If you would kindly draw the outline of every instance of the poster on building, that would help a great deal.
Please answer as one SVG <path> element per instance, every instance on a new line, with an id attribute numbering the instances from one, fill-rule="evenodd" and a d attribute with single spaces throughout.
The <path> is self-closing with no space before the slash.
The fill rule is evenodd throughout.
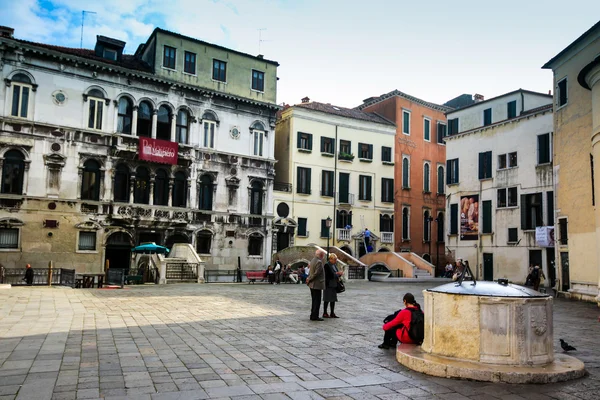
<path id="1" fill-rule="evenodd" d="M 461 240 L 477 240 L 478 236 L 479 208 L 478 195 L 472 195 L 470 196 L 462 196 L 460 206 L 461 206 L 460 213 L 460 228 Z"/>
<path id="2" fill-rule="evenodd" d="M 173 165 L 177 164 L 178 148 L 178 143 L 162 140 L 140 137 L 139 140 L 139 159 L 153 162 Z"/>
<path id="3" fill-rule="evenodd" d="M 542 227 L 536 227 L 536 244 L 540 247 L 555 247 L 554 231 L 554 227 L 548 226 L 544 226 Z"/>

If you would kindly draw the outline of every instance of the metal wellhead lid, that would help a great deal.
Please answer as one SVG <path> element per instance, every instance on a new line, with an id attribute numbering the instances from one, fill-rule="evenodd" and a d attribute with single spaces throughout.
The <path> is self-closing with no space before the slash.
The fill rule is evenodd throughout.
<path id="1" fill-rule="evenodd" d="M 551 297 L 550 295 L 542 293 L 526 287 L 509 283 L 505 280 L 499 280 L 498 282 L 482 281 L 472 282 L 466 280 L 459 284 L 455 282 L 445 284 L 426 291 L 432 292 L 463 295 L 499 297 L 526 298 L 540 298 Z"/>

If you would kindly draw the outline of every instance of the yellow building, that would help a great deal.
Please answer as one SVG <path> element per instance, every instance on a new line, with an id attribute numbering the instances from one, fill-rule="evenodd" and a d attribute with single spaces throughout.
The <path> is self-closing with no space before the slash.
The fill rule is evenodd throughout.
<path id="1" fill-rule="evenodd" d="M 291 246 L 315 244 L 325 247 L 329 236 L 330 245 L 340 247 L 350 255 L 359 257 L 365 253 L 363 234 L 365 228 L 369 229 L 374 251 L 393 251 L 394 179 L 394 148 L 396 127 L 394 123 L 376 114 L 309 101 L 306 97 L 300 104 L 284 109 L 277 121 L 275 133 L 276 181 L 274 185 L 274 205 L 276 212 L 274 221 L 273 253 Z M 327 227 L 327 218 L 331 218 L 331 229 Z"/>
<path id="2" fill-rule="evenodd" d="M 543 69 L 552 69 L 554 77 L 554 166 L 556 197 L 557 264 L 560 282 L 559 289 L 565 292 L 568 296 L 580 299 L 600 302 L 599 292 L 600 264 L 600 210 L 597 206 L 600 199 L 600 185 L 594 183 L 594 178 L 600 175 L 600 21 L 544 65 Z"/>

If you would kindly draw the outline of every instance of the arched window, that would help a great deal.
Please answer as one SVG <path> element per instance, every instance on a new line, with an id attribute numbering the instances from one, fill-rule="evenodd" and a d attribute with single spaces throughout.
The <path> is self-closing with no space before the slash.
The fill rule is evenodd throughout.
<path id="1" fill-rule="evenodd" d="M 409 157 L 404 157 L 402 161 L 402 188 L 410 188 L 410 178 L 409 180 L 410 174 L 410 162 L 408 158 Z"/>
<path id="2" fill-rule="evenodd" d="M 168 175 L 166 171 L 162 169 L 156 171 L 154 187 L 154 205 L 161 205 L 165 206 L 168 205 L 168 196 L 169 188 L 168 190 L 169 180 Z"/>
<path id="3" fill-rule="evenodd" d="M 196 250 L 198 254 L 211 254 L 211 250 L 212 234 L 210 231 L 204 230 L 199 232 L 198 233 L 196 239 Z"/>
<path id="4" fill-rule="evenodd" d="M 186 207 L 187 191 L 187 178 L 183 172 L 180 171 L 175 174 L 174 181 L 172 197 L 172 207 Z"/>
<path id="5" fill-rule="evenodd" d="M 431 191 L 430 186 L 430 165 L 429 163 L 425 163 L 423 169 L 423 180 L 424 178 L 423 185 L 423 191 L 427 193 Z"/>
<path id="6" fill-rule="evenodd" d="M 212 210 L 213 204 L 213 181 L 209 175 L 204 175 L 200 178 L 199 195 L 199 209 L 204 210 Z"/>
<path id="7" fill-rule="evenodd" d="M 123 164 L 119 164 L 115 170 L 114 189 L 114 202 L 129 202 L 130 186 L 130 177 L 129 168 Z"/>
<path id="8" fill-rule="evenodd" d="M 82 176 L 81 193 L 81 200 L 88 200 L 99 201 L 100 189 L 100 165 L 97 161 L 93 160 L 87 160 L 84 164 L 83 172 Z"/>
<path id="9" fill-rule="evenodd" d="M 439 211 L 437 218 L 437 242 L 442 244 L 445 240 L 444 239 L 444 213 L 440 212 Z"/>
<path id="10" fill-rule="evenodd" d="M 410 234 L 409 236 L 410 228 L 410 212 L 408 207 L 404 207 L 402 213 L 402 239 L 405 240 L 410 240 Z"/>
<path id="11" fill-rule="evenodd" d="M 19 150 L 11 150 L 5 153 L 2 171 L 2 177 L 1 192 L 5 194 L 16 194 L 21 195 L 23 192 L 24 168 L 25 165 L 24 160 L 24 156 Z"/>
<path id="12" fill-rule="evenodd" d="M 149 137 L 151 136 L 152 128 L 152 117 L 153 107 L 148 101 L 144 101 L 140 103 L 138 110 L 137 123 L 137 136 Z"/>
<path id="13" fill-rule="evenodd" d="M 253 138 L 253 155 L 261 157 L 263 156 L 263 152 L 265 136 L 265 129 L 262 123 L 257 121 L 251 126 Z"/>
<path id="14" fill-rule="evenodd" d="M 438 166 L 437 173 L 437 190 L 438 194 L 444 194 L 445 192 L 445 188 L 444 169 L 442 166 Z"/>
<path id="15" fill-rule="evenodd" d="M 120 133 L 131 134 L 132 125 L 132 121 L 133 103 L 129 98 L 125 97 L 121 97 L 118 104 L 118 116 L 117 131 Z"/>
<path id="16" fill-rule="evenodd" d="M 383 214 L 381 215 L 380 216 L 380 232 L 393 232 L 393 217 L 391 217 L 387 214 Z"/>
<path id="17" fill-rule="evenodd" d="M 26 74 L 17 73 L 11 78 L 13 89 L 12 106 L 11 115 L 15 117 L 28 118 L 29 100 L 30 94 L 33 88 L 33 84 L 30 78 Z"/>
<path id="18" fill-rule="evenodd" d="M 160 139 L 169 141 L 171 134 L 171 111 L 167 106 L 163 105 L 158 108 L 157 123 L 157 139 Z"/>
<path id="19" fill-rule="evenodd" d="M 262 207 L 263 187 L 262 183 L 256 181 L 252 183 L 251 189 L 251 193 L 250 214 L 253 215 L 262 215 Z"/>
<path id="20" fill-rule="evenodd" d="M 423 215 L 423 241 L 428 242 L 431 240 L 430 230 L 431 224 L 431 220 L 430 213 L 429 211 L 425 211 Z"/>
<path id="21" fill-rule="evenodd" d="M 203 146 L 209 148 L 214 148 L 214 142 L 216 125 L 217 119 L 213 112 L 205 112 L 202 117 L 203 125 Z"/>
<path id="22" fill-rule="evenodd" d="M 189 125 L 188 121 L 190 116 L 186 110 L 179 110 L 176 121 L 176 142 L 183 144 L 188 144 L 188 137 Z"/>
<path id="23" fill-rule="evenodd" d="M 90 89 L 87 94 L 87 100 L 89 104 L 88 124 L 88 128 L 92 129 L 101 130 L 102 128 L 103 115 L 105 99 L 103 92 L 98 89 Z"/>
<path id="24" fill-rule="evenodd" d="M 134 191 L 134 203 L 143 204 L 149 204 L 150 184 L 150 180 L 149 173 L 147 169 L 143 167 L 139 167 L 136 171 L 136 175 Z"/>

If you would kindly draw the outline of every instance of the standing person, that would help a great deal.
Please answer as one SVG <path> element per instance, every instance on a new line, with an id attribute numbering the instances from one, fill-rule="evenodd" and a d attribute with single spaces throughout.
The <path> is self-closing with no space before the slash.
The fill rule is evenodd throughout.
<path id="1" fill-rule="evenodd" d="M 279 284 L 281 280 L 282 266 L 282 265 L 278 258 L 275 263 L 274 269 L 275 279 L 275 283 L 278 284 Z"/>
<path id="2" fill-rule="evenodd" d="M 370 246 L 371 238 L 371 233 L 368 228 L 365 228 L 364 234 L 365 242 L 365 243 L 367 247 Z"/>
<path id="3" fill-rule="evenodd" d="M 267 275 L 269 284 L 273 284 L 274 283 L 275 275 L 273 269 L 271 265 L 269 265 L 267 271 Z"/>
<path id="4" fill-rule="evenodd" d="M 25 276 L 23 280 L 25 280 L 28 287 L 33 285 L 34 273 L 33 269 L 32 269 L 30 264 L 27 264 L 26 267 Z"/>
<path id="5" fill-rule="evenodd" d="M 323 294 L 324 308 L 323 318 L 339 318 L 334 311 L 336 302 L 338 301 L 337 296 L 337 290 L 339 279 L 342 273 L 337 267 L 337 255 L 330 252 L 328 260 L 324 267 L 325 271 L 325 281 L 326 287 Z M 331 313 L 327 314 L 328 304 L 330 307 Z"/>
<path id="6" fill-rule="evenodd" d="M 326 254 L 324 250 L 318 249 L 315 253 L 315 257 L 311 260 L 309 268 L 309 274 L 306 279 L 306 283 L 309 287 L 311 292 L 311 301 L 312 299 L 310 319 L 312 321 L 323 321 L 324 319 L 319 317 L 319 314 L 322 292 L 325 288 L 325 275 L 323 265 L 323 260 Z"/>
<path id="7" fill-rule="evenodd" d="M 539 291 L 539 287 L 541 282 L 542 276 L 545 280 L 545 277 L 542 270 L 539 265 L 535 265 L 531 273 L 531 278 L 534 290 Z"/>
<path id="8" fill-rule="evenodd" d="M 413 311 L 420 313 L 421 318 L 417 321 L 413 321 L 417 324 L 423 324 L 424 329 L 424 319 L 422 318 L 423 314 L 420 306 L 416 301 L 414 297 L 411 293 L 406 293 L 403 298 L 404 309 L 400 310 L 390 317 L 386 318 L 386 322 L 383 326 L 383 330 L 385 331 L 383 343 L 378 346 L 379 348 L 386 349 L 391 347 L 395 347 L 398 341 L 407 344 L 420 344 L 419 341 L 422 342 L 423 338 L 412 338 L 409 333 L 413 319 Z"/>

